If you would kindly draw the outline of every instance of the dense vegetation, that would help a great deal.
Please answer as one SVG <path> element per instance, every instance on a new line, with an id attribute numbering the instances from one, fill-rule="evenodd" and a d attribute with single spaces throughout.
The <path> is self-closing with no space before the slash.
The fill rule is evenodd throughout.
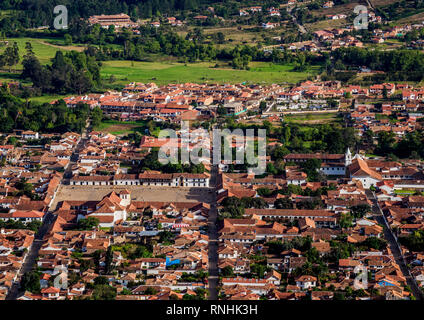
<path id="1" fill-rule="evenodd" d="M 55 56 L 52 60 L 51 65 L 42 66 L 32 50 L 30 43 L 27 43 L 27 52 L 23 61 L 23 71 L 21 75 L 21 79 L 30 79 L 35 87 L 40 89 L 44 93 L 57 93 L 61 94 L 70 92 L 80 94 L 84 92 L 91 91 L 96 85 L 100 85 L 100 64 L 93 58 L 88 55 L 74 51 L 69 52 L 64 55 L 62 51 L 57 51 Z"/>
<path id="2" fill-rule="evenodd" d="M 183 164 L 180 162 L 175 164 L 169 163 L 165 165 L 161 164 L 158 159 L 159 159 L 158 152 L 159 154 L 159 148 L 152 148 L 152 151 L 141 161 L 140 168 L 142 170 L 151 170 L 160 171 L 166 173 L 191 173 L 195 174 L 200 173 L 205 173 L 205 168 L 202 163 L 198 164 L 191 163 L 187 164 Z M 178 158 L 181 159 L 181 157 Z"/>
<path id="3" fill-rule="evenodd" d="M 264 199 L 260 198 L 243 197 L 240 199 L 236 197 L 227 197 L 221 203 L 223 207 L 219 215 L 219 219 L 228 218 L 242 218 L 245 208 L 253 208 L 262 209 L 267 207 L 267 204 Z"/>
<path id="4" fill-rule="evenodd" d="M 401 244 L 405 246 L 410 250 L 414 252 L 419 252 L 424 251 L 424 232 L 422 229 L 411 234 L 406 237 L 399 237 L 399 240 Z"/>
<path id="5" fill-rule="evenodd" d="M 350 47 L 348 48 L 340 48 L 332 52 L 333 58 L 337 61 L 339 60 L 348 66 L 366 66 L 374 70 L 379 70 L 387 73 L 379 76 L 382 81 L 388 80 L 393 81 L 403 81 L 407 80 L 414 81 L 420 81 L 424 79 L 424 53 L 417 50 L 382 50 L 369 50 L 365 48 Z"/>
<path id="6" fill-rule="evenodd" d="M 392 160 L 397 160 L 397 158 L 411 158 L 415 159 L 424 158 L 424 151 L 422 147 L 424 140 L 424 134 L 423 130 L 417 130 L 407 133 L 405 136 L 398 140 L 396 138 L 394 132 L 379 132 L 376 136 L 378 143 L 374 151 L 376 154 L 380 155 L 389 156 Z"/>
<path id="7" fill-rule="evenodd" d="M 97 109 L 91 110 L 87 105 L 81 104 L 73 108 L 68 108 L 63 100 L 60 101 L 54 105 L 49 103 L 41 104 L 37 104 L 30 102 L 23 101 L 11 94 L 7 86 L 0 87 L 0 132 L 8 133 L 15 129 L 33 130 L 39 132 L 58 132 L 62 133 L 70 131 L 79 132 L 85 127 L 87 118 L 93 113 L 100 111 Z"/>
<path id="8" fill-rule="evenodd" d="M 215 13 L 225 18 L 238 13 L 239 8 L 249 5 L 258 5 L 258 1 L 215 0 L 60 0 L 5 0 L 0 2 L 0 9 L 5 10 L 19 10 L 19 13 L 14 14 L 3 19 L 0 25 L 0 29 L 12 30 L 20 28 L 28 28 L 42 26 L 51 26 L 55 17 L 53 10 L 56 5 L 65 5 L 68 9 L 71 21 L 77 20 L 98 14 L 111 14 L 126 13 L 135 21 L 141 18 L 150 18 L 163 15 L 174 15 L 181 18 L 198 14 L 204 14 L 209 16 L 207 23 L 211 23 L 215 22 L 212 12 L 206 9 L 211 5 Z M 277 7 L 280 2 L 272 0 L 266 0 L 259 3 L 265 8 L 272 6 Z"/>
<path id="9" fill-rule="evenodd" d="M 309 126 L 292 123 L 286 123 L 281 126 L 275 127 L 268 121 L 264 121 L 262 125 L 249 125 L 235 122 L 233 118 L 228 118 L 225 126 L 231 130 L 238 129 L 246 130 L 247 129 L 257 129 L 261 128 L 267 130 L 267 139 L 273 138 L 284 145 L 272 149 L 270 154 L 273 160 L 282 159 L 282 157 L 291 152 L 305 153 L 324 152 L 341 154 L 346 152 L 348 147 L 352 149 L 357 144 L 357 139 L 353 128 L 327 124 Z"/>

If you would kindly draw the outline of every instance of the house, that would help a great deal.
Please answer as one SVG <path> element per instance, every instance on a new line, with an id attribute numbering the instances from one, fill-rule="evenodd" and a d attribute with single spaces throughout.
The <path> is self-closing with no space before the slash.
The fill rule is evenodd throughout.
<path id="1" fill-rule="evenodd" d="M 91 25 L 98 24 L 104 28 L 107 28 L 112 25 L 118 28 L 134 26 L 134 24 L 130 19 L 130 18 L 127 14 L 121 13 L 122 14 L 110 15 L 96 15 L 89 17 L 88 21 Z"/>
<path id="2" fill-rule="evenodd" d="M 311 243 L 311 247 L 316 249 L 322 257 L 325 254 L 329 253 L 331 250 L 330 244 L 329 242 L 321 241 L 317 241 L 319 242 L 315 242 Z"/>
<path id="3" fill-rule="evenodd" d="M 377 172 L 370 168 L 365 160 L 358 156 L 353 160 L 351 165 L 348 166 L 348 170 L 350 178 L 356 180 L 360 181 L 365 189 L 369 189 L 372 186 L 376 186 L 379 181 L 383 180 L 381 174 Z"/>
<path id="4" fill-rule="evenodd" d="M 60 296 L 60 289 L 58 288 L 53 287 L 49 287 L 47 288 L 41 289 L 41 293 L 44 298 L 47 298 L 53 300 L 57 300 Z"/>
<path id="5" fill-rule="evenodd" d="M 395 90 L 395 85 L 390 83 L 382 83 L 384 84 L 380 84 L 372 85 L 369 89 L 370 94 L 377 95 L 381 95 L 385 92 L 386 92 L 388 96 L 394 94 Z"/>
<path id="6" fill-rule="evenodd" d="M 13 209 L 6 213 L 0 213 L 0 220 L 6 221 L 11 220 L 16 221 L 20 221 L 24 223 L 28 223 L 34 221 L 42 221 L 44 217 L 45 213 L 40 211 L 32 210 L 26 211 L 28 210 L 19 210 Z"/>
<path id="7" fill-rule="evenodd" d="M 275 23 L 268 22 L 266 23 L 262 23 L 262 28 L 267 29 L 273 29 L 279 24 Z"/>
<path id="8" fill-rule="evenodd" d="M 39 133 L 37 132 L 32 131 L 28 130 L 29 131 L 23 131 L 22 134 L 22 138 L 26 140 L 32 140 L 39 139 Z"/>
<path id="9" fill-rule="evenodd" d="M 265 280 L 269 283 L 271 283 L 277 286 L 280 286 L 281 278 L 281 274 L 274 270 L 270 271 L 272 272 L 267 273 L 266 277 L 265 275 Z"/>
<path id="10" fill-rule="evenodd" d="M 332 1 L 328 1 L 323 4 L 323 8 L 330 8 L 334 6 L 334 2 Z"/>
<path id="11" fill-rule="evenodd" d="M 317 278 L 313 276 L 307 275 L 303 275 L 295 279 L 296 283 L 296 286 L 300 288 L 302 290 L 307 290 L 316 287 L 317 282 Z"/>

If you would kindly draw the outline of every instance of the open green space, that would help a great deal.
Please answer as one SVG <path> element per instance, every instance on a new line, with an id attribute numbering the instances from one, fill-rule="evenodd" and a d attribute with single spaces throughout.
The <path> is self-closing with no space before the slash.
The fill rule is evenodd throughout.
<path id="1" fill-rule="evenodd" d="M 319 70 L 319 66 L 311 66 L 304 72 L 293 72 L 293 65 L 281 65 L 259 62 L 254 62 L 250 64 L 250 70 L 236 70 L 229 67 L 227 68 L 222 67 L 214 68 L 215 63 L 210 62 L 188 63 L 188 64 L 173 62 L 143 62 L 121 61 L 108 61 L 103 63 L 101 74 L 106 80 L 113 75 L 118 83 L 124 84 L 130 82 L 154 82 L 158 84 L 194 82 L 199 83 L 207 82 L 212 83 L 255 83 L 260 84 L 283 83 L 296 83 L 315 75 Z"/>
<path id="2" fill-rule="evenodd" d="M 394 190 L 395 194 L 402 195 L 410 194 L 414 194 L 415 192 L 415 190 Z"/>
<path id="3" fill-rule="evenodd" d="M 310 113 L 292 114 L 288 114 L 284 115 L 284 121 L 286 122 L 306 124 L 321 124 L 333 122 L 340 122 L 341 118 L 339 117 L 337 112 L 333 112 L 329 113 Z"/>
<path id="4" fill-rule="evenodd" d="M 114 135 L 127 135 L 133 132 L 140 132 L 141 134 L 145 134 L 145 129 L 147 129 L 147 121 L 122 121 L 110 119 L 104 119 L 98 126 L 94 127 L 94 131 L 100 131 L 110 133 Z M 155 127 L 155 130 L 151 134 L 154 136 L 158 136 L 160 129 L 159 127 Z"/>
<path id="5" fill-rule="evenodd" d="M 101 74 L 106 81 L 113 75 L 116 80 L 115 84 L 123 85 L 132 82 L 155 82 L 161 85 L 171 83 L 195 82 L 200 83 L 206 82 L 213 83 L 253 83 L 257 84 L 286 83 L 294 84 L 312 77 L 319 72 L 320 66 L 310 66 L 303 72 L 292 71 L 294 66 L 290 64 L 283 65 L 261 62 L 250 62 L 250 70 L 234 70 L 224 62 L 216 62 L 181 63 L 170 57 L 146 57 L 149 61 L 136 61 L 120 60 L 103 62 Z M 63 39 L 53 38 L 5 38 L 10 43 L 16 41 L 19 47 L 21 60 L 17 65 L 10 68 L 5 67 L 0 73 L 0 79 L 8 81 L 19 80 L 19 75 L 22 69 L 22 59 L 26 52 L 25 47 L 26 42 L 30 42 L 35 54 L 42 64 L 48 64 L 54 56 L 58 50 L 68 51 L 73 50 L 81 51 L 85 47 L 77 45 L 65 46 Z M 5 50 L 6 46 L 3 42 L 0 46 L 0 54 Z"/>
<path id="6" fill-rule="evenodd" d="M 28 38 L 25 37 L 21 38 L 6 38 L 5 41 L 8 41 L 10 45 L 13 42 L 17 42 L 19 48 L 19 52 L 21 59 L 20 63 L 11 69 L 22 69 L 22 64 L 21 64 L 23 56 L 26 54 L 25 46 L 26 42 L 30 42 L 32 46 L 34 52 L 37 57 L 40 61 L 40 63 L 45 64 L 50 62 L 50 59 L 54 57 L 57 51 L 62 50 L 66 51 L 75 50 L 81 50 L 83 47 L 71 46 L 60 46 L 63 42 L 59 39 L 49 38 Z M 6 46 L 3 44 L 0 48 L 0 54 L 4 51 Z"/>
<path id="7" fill-rule="evenodd" d="M 56 100 L 63 99 L 63 98 L 72 96 L 72 94 L 67 94 L 69 95 L 44 95 L 36 97 L 31 97 L 29 100 L 36 103 L 49 103 Z"/>

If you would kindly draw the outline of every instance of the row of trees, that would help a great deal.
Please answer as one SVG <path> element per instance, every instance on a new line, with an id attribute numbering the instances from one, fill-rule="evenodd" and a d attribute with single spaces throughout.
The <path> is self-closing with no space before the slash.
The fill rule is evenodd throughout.
<path id="1" fill-rule="evenodd" d="M 369 50 L 365 48 L 350 47 L 348 48 L 340 48 L 332 52 L 332 55 L 335 61 L 339 60 L 346 65 L 355 66 L 367 66 L 374 70 L 380 70 L 386 72 L 387 74 L 383 80 L 402 81 L 408 80 L 411 81 L 420 81 L 424 79 L 424 53 L 417 50 L 406 50 L 402 49 L 386 51 L 380 50 Z"/>
<path id="2" fill-rule="evenodd" d="M 120 59 L 142 61 L 151 53 L 155 54 L 160 53 L 177 57 L 190 62 L 200 60 L 230 60 L 235 68 L 245 68 L 249 61 L 267 61 L 277 63 L 287 63 L 292 62 L 298 64 L 298 68 L 303 68 L 309 63 L 319 63 L 323 61 L 322 57 L 305 53 L 296 54 L 275 50 L 271 53 L 264 52 L 259 46 L 242 45 L 231 48 L 226 47 L 220 49 L 216 48 L 215 43 L 223 43 L 225 39 L 223 33 L 218 33 L 213 37 L 204 36 L 202 29 L 197 28 L 190 32 L 184 37 L 171 30 L 153 28 L 149 26 L 139 27 L 140 35 L 135 35 L 128 29 L 116 34 L 114 26 L 105 29 L 97 25 L 91 26 L 83 21 L 76 21 L 70 28 L 68 32 L 74 42 L 97 45 L 89 48 L 86 52 L 100 60 Z"/>
<path id="3" fill-rule="evenodd" d="M 205 167 L 202 163 L 196 164 L 192 163 L 188 164 L 177 163 L 175 164 L 169 163 L 165 165 L 161 164 L 158 159 L 159 159 L 159 148 L 153 148 L 151 152 L 144 158 L 142 160 L 140 164 L 140 170 L 156 170 L 161 171 L 167 173 L 191 173 L 195 174 L 200 173 L 205 173 Z"/>
<path id="4" fill-rule="evenodd" d="M 267 203 L 264 199 L 260 198 L 242 197 L 241 199 L 236 197 L 226 197 L 222 202 L 223 209 L 220 212 L 220 219 L 227 218 L 240 218 L 243 216 L 245 208 L 253 208 L 262 209 L 268 207 Z"/>

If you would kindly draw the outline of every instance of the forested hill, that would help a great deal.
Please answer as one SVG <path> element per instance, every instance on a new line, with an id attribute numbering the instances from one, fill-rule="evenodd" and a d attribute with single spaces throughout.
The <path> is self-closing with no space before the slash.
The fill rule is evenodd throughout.
<path id="1" fill-rule="evenodd" d="M 225 6 L 228 1 L 235 5 L 245 5 L 250 3 L 258 3 L 257 1 L 217 0 L 2 0 L 0 3 L 0 10 L 20 10 L 20 14 L 11 13 L 8 18 L 12 21 L 12 17 L 18 19 L 19 23 L 25 27 L 33 27 L 47 25 L 51 25 L 54 18 L 53 10 L 56 5 L 65 5 L 68 9 L 71 19 L 81 17 L 86 18 L 92 15 L 103 14 L 128 13 L 133 19 L 144 18 L 166 14 L 171 15 L 188 10 L 199 10 L 204 9 L 211 5 L 220 4 Z"/>

